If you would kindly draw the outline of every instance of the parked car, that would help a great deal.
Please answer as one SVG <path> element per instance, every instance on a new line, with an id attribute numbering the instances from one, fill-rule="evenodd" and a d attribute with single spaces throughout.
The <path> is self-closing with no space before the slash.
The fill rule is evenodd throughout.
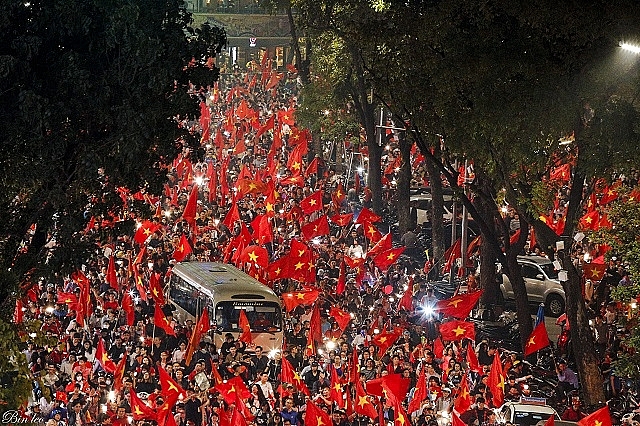
<path id="1" fill-rule="evenodd" d="M 564 290 L 558 278 L 558 272 L 551 261 L 545 257 L 537 256 L 519 256 L 517 260 L 521 270 L 525 283 L 529 302 L 537 304 L 544 303 L 547 314 L 551 316 L 558 317 L 564 312 L 566 299 Z M 502 274 L 501 292 L 504 300 L 514 300 L 514 295 L 510 281 L 506 274 Z"/>
<path id="2" fill-rule="evenodd" d="M 498 420 L 502 423 L 509 422 L 515 425 L 522 426 L 533 426 L 539 424 L 540 421 L 546 421 L 551 416 L 553 416 L 557 425 L 561 418 L 553 407 L 546 405 L 546 400 L 543 398 L 523 398 L 518 402 L 507 402 L 499 409 Z"/>

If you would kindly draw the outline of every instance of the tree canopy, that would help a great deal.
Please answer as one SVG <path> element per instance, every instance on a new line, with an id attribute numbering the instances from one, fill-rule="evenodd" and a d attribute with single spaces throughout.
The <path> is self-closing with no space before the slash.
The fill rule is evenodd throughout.
<path id="1" fill-rule="evenodd" d="M 196 117 L 199 91 L 217 80 L 219 73 L 214 60 L 226 42 L 223 30 L 207 26 L 191 29 L 191 17 L 180 0 L 153 1 L 149 0 L 128 1 L 72 0 L 36 1 L 3 0 L 0 21 L 0 117 L 3 123 L 0 134 L 3 155 L 0 161 L 0 178 L 3 188 L 0 198 L 0 266 L 13 272 L 1 288 L 11 289 L 25 272 L 36 266 L 36 255 L 44 243 L 54 238 L 57 248 L 54 256 L 47 259 L 46 269 L 57 270 L 72 267 L 82 253 L 73 234 L 86 226 L 90 216 L 109 218 L 127 214 L 116 207 L 121 204 L 115 188 L 126 188 L 134 193 L 142 188 L 149 193 L 159 195 L 166 176 L 166 166 L 184 146 L 199 146 L 199 140 L 185 128 L 179 128 L 175 118 Z M 18 249 L 26 237 L 32 241 L 30 247 L 19 253 Z"/>

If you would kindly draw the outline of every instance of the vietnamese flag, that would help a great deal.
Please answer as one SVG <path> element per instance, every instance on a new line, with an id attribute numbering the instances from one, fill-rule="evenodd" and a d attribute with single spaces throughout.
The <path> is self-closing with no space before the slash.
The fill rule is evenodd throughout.
<path id="1" fill-rule="evenodd" d="M 248 194 L 264 194 L 267 190 L 267 186 L 262 182 L 254 180 L 247 178 L 243 178 L 237 180 L 235 187 L 238 189 L 237 196 L 239 199 Z"/>
<path id="2" fill-rule="evenodd" d="M 378 240 L 375 244 L 367 253 L 367 257 L 374 258 L 378 254 L 384 251 L 388 250 L 392 248 L 392 237 L 391 233 L 387 233 L 387 234 L 380 238 Z"/>
<path id="3" fill-rule="evenodd" d="M 329 220 L 334 223 L 338 225 L 343 227 L 349 224 L 351 221 L 353 217 L 353 213 L 348 213 L 346 214 L 337 214 L 330 217 Z"/>
<path id="4" fill-rule="evenodd" d="M 232 202 L 232 206 L 226 215 L 225 218 L 222 223 L 229 229 L 233 229 L 235 222 L 239 221 L 240 220 L 240 216 L 236 201 L 235 200 Z"/>
<path id="5" fill-rule="evenodd" d="M 335 368 L 331 368 L 330 391 L 330 398 L 337 404 L 338 408 L 343 409 L 345 408 L 345 402 L 344 395 L 343 386 Z"/>
<path id="6" fill-rule="evenodd" d="M 378 228 L 371 223 L 366 221 L 361 223 L 364 229 L 364 233 L 371 243 L 375 243 L 379 242 L 382 237 L 382 235 Z"/>
<path id="7" fill-rule="evenodd" d="M 570 164 L 564 164 L 560 166 L 553 169 L 550 173 L 550 178 L 549 176 L 550 181 L 568 182 L 571 176 L 570 169 Z"/>
<path id="8" fill-rule="evenodd" d="M 366 416 L 372 419 L 376 419 L 378 415 L 377 411 L 365 392 L 360 379 L 355 382 L 356 386 L 356 391 L 355 412 L 360 415 Z"/>
<path id="9" fill-rule="evenodd" d="M 389 399 L 394 399 L 399 402 L 403 401 L 408 391 L 411 382 L 409 378 L 405 378 L 400 374 L 392 373 L 366 382 L 366 390 L 368 394 L 386 398 Z"/>
<path id="10" fill-rule="evenodd" d="M 310 392 L 302 378 L 297 371 L 294 370 L 291 364 L 287 359 L 283 357 L 281 361 L 281 382 L 288 383 L 293 385 L 301 392 L 308 396 L 310 395 Z"/>
<path id="11" fill-rule="evenodd" d="M 409 417 L 400 403 L 398 402 L 394 407 L 394 409 L 396 416 L 394 420 L 394 426 L 406 426 L 410 425 L 410 419 Z"/>
<path id="12" fill-rule="evenodd" d="M 472 344 L 468 344 L 467 347 L 466 356 L 468 365 L 470 370 L 480 374 L 482 373 L 482 368 L 479 364 L 479 362 L 476 354 L 474 348 L 470 345 Z"/>
<path id="13" fill-rule="evenodd" d="M 461 319 L 467 318 L 470 312 L 477 303 L 483 292 L 482 290 L 472 293 L 459 295 L 448 299 L 440 300 L 435 304 L 434 309 L 445 315 Z"/>
<path id="14" fill-rule="evenodd" d="M 318 169 L 319 157 L 316 156 L 310 163 L 306 169 L 304 173 L 305 176 L 308 177 L 312 174 L 316 174 L 318 173 Z"/>
<path id="15" fill-rule="evenodd" d="M 335 192 L 332 195 L 332 202 L 333 200 L 335 206 L 339 209 L 341 206 L 342 202 L 346 199 L 346 195 L 344 191 L 343 185 L 340 182 Z"/>
<path id="16" fill-rule="evenodd" d="M 577 422 L 579 426 L 612 426 L 612 418 L 608 406 L 605 406 L 600 409 L 590 414 L 586 417 Z"/>
<path id="17" fill-rule="evenodd" d="M 240 254 L 238 259 L 242 262 L 256 264 L 262 268 L 266 268 L 269 262 L 267 250 L 263 247 L 255 245 L 251 245 L 244 248 Z"/>
<path id="18" fill-rule="evenodd" d="M 303 159 L 302 161 L 303 153 L 303 149 L 302 145 L 296 145 L 292 150 L 289 156 L 287 163 L 287 167 L 291 172 L 295 176 L 301 175 L 302 171 Z"/>
<path id="19" fill-rule="evenodd" d="M 194 352 L 198 349 L 200 341 L 203 335 L 209 331 L 210 327 L 210 321 L 208 311 L 208 309 L 204 309 L 191 335 L 187 351 L 185 355 L 185 360 L 187 365 L 190 365 L 192 356 Z"/>
<path id="20" fill-rule="evenodd" d="M 460 341 L 466 338 L 471 340 L 475 340 L 475 327 L 474 323 L 456 320 L 452 320 L 442 324 L 439 327 L 440 333 L 443 340 L 452 341 Z"/>
<path id="21" fill-rule="evenodd" d="M 130 389 L 130 403 L 131 411 L 134 420 L 141 420 L 143 419 L 156 420 L 157 418 L 156 412 L 150 407 L 143 402 L 137 395 L 134 389 Z"/>
<path id="22" fill-rule="evenodd" d="M 413 279 L 410 277 L 407 290 L 404 293 L 398 304 L 398 311 L 403 310 L 409 313 L 413 311 Z"/>
<path id="23" fill-rule="evenodd" d="M 324 215 L 319 218 L 309 223 L 302 226 L 301 231 L 303 237 L 309 241 L 316 237 L 321 236 L 327 235 L 330 231 L 328 221 L 326 215 Z"/>
<path id="24" fill-rule="evenodd" d="M 412 413 L 420 409 L 424 400 L 428 397 L 427 388 L 426 368 L 423 365 L 420 372 L 412 398 L 407 408 L 408 412 Z"/>
<path id="25" fill-rule="evenodd" d="M 587 213 L 579 219 L 579 224 L 582 229 L 589 230 L 597 230 L 599 227 L 600 216 L 598 210 L 594 210 L 591 212 Z"/>
<path id="26" fill-rule="evenodd" d="M 307 291 L 299 291 L 290 293 L 286 293 L 282 295 L 283 302 L 288 312 L 292 311 L 295 308 L 300 305 L 310 305 L 314 303 L 318 298 L 320 293 L 318 290 L 309 290 Z"/>
<path id="27" fill-rule="evenodd" d="M 333 423 L 328 413 L 319 408 L 310 400 L 306 404 L 307 408 L 305 418 L 305 426 L 331 426 Z"/>
<path id="28" fill-rule="evenodd" d="M 617 199 L 618 198 L 618 194 L 617 189 L 619 185 L 619 182 L 616 183 L 608 187 L 604 188 L 602 196 L 599 201 L 599 206 L 603 206 Z"/>
<path id="29" fill-rule="evenodd" d="M 253 238 L 261 244 L 264 244 L 273 241 L 273 232 L 271 224 L 269 220 L 269 215 L 265 214 L 259 215 L 252 221 L 251 227 L 254 229 Z"/>
<path id="30" fill-rule="evenodd" d="M 590 263 L 586 263 L 582 265 L 584 278 L 593 281 L 601 281 L 606 273 L 606 265 L 602 264 Z"/>
<path id="31" fill-rule="evenodd" d="M 248 319 L 244 310 L 241 310 L 239 315 L 238 326 L 242 331 L 240 338 L 239 336 L 239 341 L 243 342 L 247 344 L 252 344 L 251 328 Z"/>
<path id="32" fill-rule="evenodd" d="M 270 263 L 267 268 L 267 278 L 272 281 L 289 277 L 289 270 L 290 262 L 289 256 L 284 256 Z"/>
<path id="33" fill-rule="evenodd" d="M 258 138 L 268 131 L 268 130 L 272 130 L 274 129 L 275 119 L 275 115 L 272 115 L 265 123 L 264 125 L 260 127 L 256 134 L 256 138 Z"/>
<path id="34" fill-rule="evenodd" d="M 161 282 L 159 273 L 152 272 L 149 279 L 149 289 L 153 299 L 157 303 L 161 305 L 165 305 L 164 292 L 163 287 Z"/>
<path id="35" fill-rule="evenodd" d="M 289 185 L 295 185 L 300 187 L 304 187 L 304 182 L 305 184 L 304 178 L 300 175 L 294 175 L 289 177 L 288 177 L 280 181 L 280 184 L 284 186 Z"/>
<path id="36" fill-rule="evenodd" d="M 398 329 L 391 332 L 384 330 L 382 332 L 374 336 L 371 341 L 379 349 L 378 353 L 381 358 L 387 350 L 396 342 L 401 335 L 401 333 Z"/>
<path id="37" fill-rule="evenodd" d="M 459 411 L 456 410 L 451 413 L 452 419 L 452 421 L 451 426 L 467 426 L 467 424 L 463 421 L 461 419 L 458 413 Z"/>
<path id="38" fill-rule="evenodd" d="M 145 242 L 157 229 L 157 225 L 150 221 L 146 220 L 145 219 L 134 235 L 134 241 L 141 245 L 145 243 Z"/>
<path id="39" fill-rule="evenodd" d="M 128 359 L 128 353 L 126 350 L 125 352 L 116 366 L 113 376 L 114 390 L 119 391 L 122 389 L 124 375 Z"/>
<path id="40" fill-rule="evenodd" d="M 335 319 L 341 331 L 344 331 L 351 320 L 351 316 L 349 312 L 343 310 L 335 306 L 332 306 L 329 311 L 329 316 Z"/>
<path id="41" fill-rule="evenodd" d="M 179 383 L 173 379 L 159 362 L 156 367 L 158 374 L 159 380 L 162 390 L 163 396 L 167 397 L 166 400 L 171 403 L 171 405 L 175 403 L 181 396 L 186 397 L 186 393 Z"/>
<path id="42" fill-rule="evenodd" d="M 369 223 L 373 223 L 381 221 L 381 217 L 376 214 L 364 206 L 358 215 L 358 216 L 355 222 L 357 224 L 362 224 L 366 222 Z"/>
<path id="43" fill-rule="evenodd" d="M 542 321 L 535 327 L 525 345 L 524 350 L 524 355 L 525 357 L 538 351 L 549 346 L 550 343 L 544 321 Z"/>
<path id="44" fill-rule="evenodd" d="M 121 304 L 122 308 L 126 314 L 127 325 L 130 326 L 134 325 L 135 321 L 135 309 L 133 300 L 129 291 L 125 291 L 122 298 Z"/>
<path id="45" fill-rule="evenodd" d="M 315 343 L 322 341 L 322 334 L 321 321 L 319 308 L 316 304 L 312 310 L 312 314 L 310 320 L 308 343 L 307 349 L 311 349 L 309 347 L 310 345 L 312 350 Z"/>
<path id="46" fill-rule="evenodd" d="M 469 390 L 469 385 L 468 380 L 466 375 L 464 375 L 461 381 L 458 393 L 455 399 L 454 406 L 455 412 L 462 413 L 468 410 L 472 403 L 471 396 Z"/>
<path id="47" fill-rule="evenodd" d="M 340 263 L 338 280 L 336 288 L 336 294 L 341 295 L 343 294 L 346 288 L 346 264 L 344 260 L 343 259 Z"/>
<path id="48" fill-rule="evenodd" d="M 182 262 L 191 252 L 192 254 L 192 249 L 190 244 L 188 240 L 184 234 L 182 234 L 179 242 L 172 255 L 173 259 L 174 259 L 178 262 Z"/>
<path id="49" fill-rule="evenodd" d="M 322 210 L 323 206 L 323 190 L 319 190 L 301 200 L 300 206 L 302 210 L 305 214 L 310 214 L 314 212 Z"/>
<path id="50" fill-rule="evenodd" d="M 109 257 L 109 262 L 107 271 L 106 276 L 106 280 L 110 287 L 116 290 L 118 290 L 118 283 L 115 266 L 115 260 L 113 255 Z"/>
<path id="51" fill-rule="evenodd" d="M 488 380 L 489 388 L 493 397 L 493 406 L 498 407 L 502 406 L 504 402 L 505 386 L 505 377 L 500 359 L 500 353 L 496 350 L 490 372 L 489 373 L 489 378 Z"/>
<path id="52" fill-rule="evenodd" d="M 97 345 L 95 357 L 105 371 L 112 374 L 116 371 L 116 365 L 109 357 L 104 347 L 104 343 L 102 338 L 100 338 Z"/>
<path id="53" fill-rule="evenodd" d="M 198 185 L 194 184 L 185 207 L 183 211 L 182 218 L 184 220 L 192 227 L 195 225 L 195 220 L 197 212 L 196 213 L 197 208 L 198 192 Z"/>
<path id="54" fill-rule="evenodd" d="M 247 409 L 246 405 L 244 401 L 240 400 L 240 405 L 236 404 L 236 408 L 234 409 L 231 417 L 230 424 L 236 426 L 246 426 L 248 425 L 247 421 L 241 411 L 243 411 L 242 407 L 246 407 L 244 409 Z"/>
<path id="55" fill-rule="evenodd" d="M 170 321 L 167 318 L 158 303 L 156 303 L 154 313 L 154 325 L 164 330 L 167 334 L 172 336 L 176 336 L 175 331 L 174 331 Z"/>
<path id="56" fill-rule="evenodd" d="M 406 247 L 401 247 L 393 249 L 393 248 L 380 253 L 373 259 L 375 265 L 383 271 L 387 270 L 389 266 L 396 262 L 398 258 L 404 251 Z"/>

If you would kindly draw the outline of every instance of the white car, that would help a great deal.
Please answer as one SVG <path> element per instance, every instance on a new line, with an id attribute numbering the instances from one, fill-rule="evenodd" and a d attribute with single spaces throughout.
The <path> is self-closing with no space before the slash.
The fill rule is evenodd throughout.
<path id="1" fill-rule="evenodd" d="M 506 402 L 499 410 L 498 419 L 500 423 L 510 422 L 515 425 L 524 426 L 532 426 L 536 425 L 541 421 L 546 421 L 549 417 L 553 415 L 556 421 L 560 421 L 560 417 L 553 407 L 547 406 L 545 398 L 523 398 L 518 402 Z"/>
<path id="2" fill-rule="evenodd" d="M 558 278 L 558 272 L 555 268 L 553 263 L 547 258 L 539 256 L 518 256 L 517 260 L 521 270 L 525 283 L 529 302 L 537 304 L 544 303 L 548 315 L 556 317 L 560 316 L 565 310 L 565 292 Z M 503 274 L 503 279 L 500 286 L 501 290 L 501 294 L 504 300 L 514 300 L 514 293 L 511 284 L 506 274 Z"/>

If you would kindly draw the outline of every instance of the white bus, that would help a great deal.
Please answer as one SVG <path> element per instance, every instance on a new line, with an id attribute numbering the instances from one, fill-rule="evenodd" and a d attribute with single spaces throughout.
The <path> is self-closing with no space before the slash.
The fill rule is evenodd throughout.
<path id="1" fill-rule="evenodd" d="M 169 287 L 169 300 L 176 308 L 176 318 L 182 322 L 190 318 L 195 323 L 205 308 L 208 310 L 209 316 L 215 327 L 214 342 L 219 349 L 227 333 L 231 333 L 237 340 L 241 332 L 238 325 L 239 313 L 244 310 L 251 325 L 252 343 L 262 347 L 265 352 L 280 350 L 283 343 L 283 322 L 281 302 L 278 296 L 268 287 L 231 265 L 222 263 L 200 262 L 189 262 L 176 264 L 172 269 Z"/>

